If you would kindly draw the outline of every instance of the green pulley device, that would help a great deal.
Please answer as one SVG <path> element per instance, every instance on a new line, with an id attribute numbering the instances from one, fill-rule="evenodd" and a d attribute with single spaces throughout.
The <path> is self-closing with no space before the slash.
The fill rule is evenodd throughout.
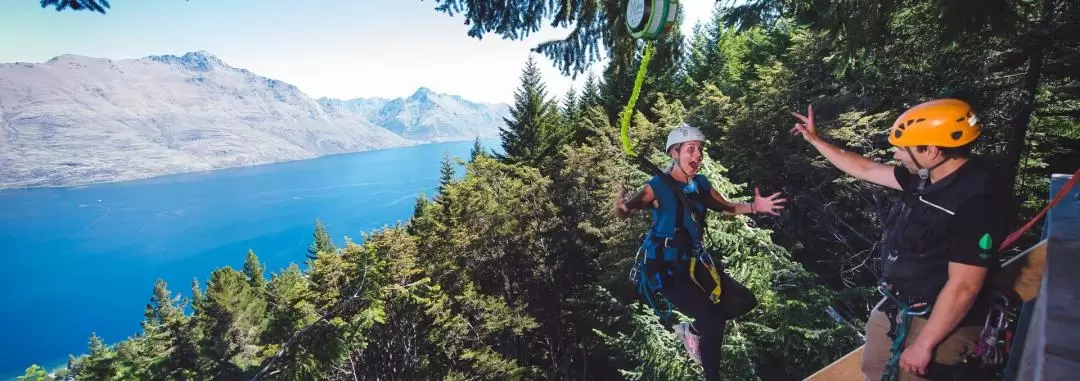
<path id="1" fill-rule="evenodd" d="M 629 123 L 640 92 L 647 66 L 654 51 L 653 42 L 669 32 L 675 23 L 679 13 L 679 5 L 678 0 L 629 0 L 625 14 L 626 26 L 631 36 L 638 39 L 646 40 L 646 49 L 636 75 L 633 89 L 631 95 L 620 116 L 620 137 L 624 151 L 631 159 L 638 156 L 633 152 L 629 137 Z M 656 167 L 644 160 L 638 160 L 644 163 L 647 168 Z"/>
<path id="2" fill-rule="evenodd" d="M 627 26 L 632 36 L 641 39 L 655 39 L 670 31 L 676 20 L 679 8 L 677 0 L 629 0 L 625 14 Z"/>

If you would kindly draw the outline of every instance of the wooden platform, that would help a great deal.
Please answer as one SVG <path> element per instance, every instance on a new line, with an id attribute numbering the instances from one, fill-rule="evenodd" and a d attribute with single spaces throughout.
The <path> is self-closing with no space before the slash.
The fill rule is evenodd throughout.
<path id="1" fill-rule="evenodd" d="M 1020 298 L 1022 302 L 1027 302 L 1038 296 L 1046 269 L 1047 251 L 1047 240 L 1044 240 L 1003 264 L 1001 272 L 993 279 L 994 286 L 999 289 L 1012 289 Z"/>
<path id="2" fill-rule="evenodd" d="M 803 380 L 806 381 L 862 381 L 863 377 L 860 366 L 863 350 L 863 346 L 860 347 Z"/>

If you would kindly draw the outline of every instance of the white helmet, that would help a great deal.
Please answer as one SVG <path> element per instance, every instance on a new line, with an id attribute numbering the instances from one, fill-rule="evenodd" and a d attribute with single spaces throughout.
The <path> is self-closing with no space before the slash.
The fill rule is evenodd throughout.
<path id="1" fill-rule="evenodd" d="M 706 140 L 704 135 L 698 128 L 690 126 L 684 123 L 672 130 L 668 136 L 665 151 L 669 151 L 672 146 L 682 143 L 692 141 L 699 141 L 704 142 Z"/>

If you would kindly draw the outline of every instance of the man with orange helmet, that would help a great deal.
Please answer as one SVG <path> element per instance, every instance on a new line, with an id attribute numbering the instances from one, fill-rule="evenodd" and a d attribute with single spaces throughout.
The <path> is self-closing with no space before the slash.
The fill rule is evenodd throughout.
<path id="1" fill-rule="evenodd" d="M 1004 189 L 989 164 L 970 154 L 973 143 L 981 134 L 979 120 L 968 103 L 955 99 L 938 99 L 919 104 L 903 112 L 889 128 L 889 141 L 894 147 L 894 157 L 901 165 L 897 166 L 880 163 L 834 146 L 818 136 L 811 106 L 806 115 L 792 113 L 799 121 L 790 132 L 799 134 L 839 169 L 856 178 L 900 191 L 900 196 L 883 225 L 884 234 L 879 246 L 882 267 L 879 290 L 886 298 L 870 314 L 861 366 L 866 380 L 953 380 L 958 375 L 962 357 L 974 353 L 988 308 L 987 279 L 999 267 L 994 253 L 1007 232 L 1008 212 L 1003 207 L 1010 199 L 999 190 Z"/>

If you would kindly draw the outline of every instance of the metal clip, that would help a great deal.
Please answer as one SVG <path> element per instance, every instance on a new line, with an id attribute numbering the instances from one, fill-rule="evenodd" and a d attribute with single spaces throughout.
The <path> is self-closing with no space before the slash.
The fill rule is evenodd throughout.
<path id="1" fill-rule="evenodd" d="M 916 316 L 921 316 L 925 315 L 930 311 L 930 307 L 929 303 L 923 302 L 919 302 L 908 307 L 907 315 Z"/>
<path id="2" fill-rule="evenodd" d="M 641 277 L 641 267 L 643 266 L 643 262 L 639 261 L 644 250 L 644 246 L 640 246 L 635 256 L 635 259 L 632 265 L 629 273 L 628 278 L 631 284 L 636 284 L 640 281 Z"/>
<path id="3" fill-rule="evenodd" d="M 921 302 L 909 305 L 900 301 L 892 291 L 892 285 L 890 285 L 886 282 L 881 282 L 877 289 L 879 293 L 893 301 L 895 304 L 903 310 L 906 315 L 913 316 L 923 316 L 930 312 L 930 304 L 926 302 Z"/>

